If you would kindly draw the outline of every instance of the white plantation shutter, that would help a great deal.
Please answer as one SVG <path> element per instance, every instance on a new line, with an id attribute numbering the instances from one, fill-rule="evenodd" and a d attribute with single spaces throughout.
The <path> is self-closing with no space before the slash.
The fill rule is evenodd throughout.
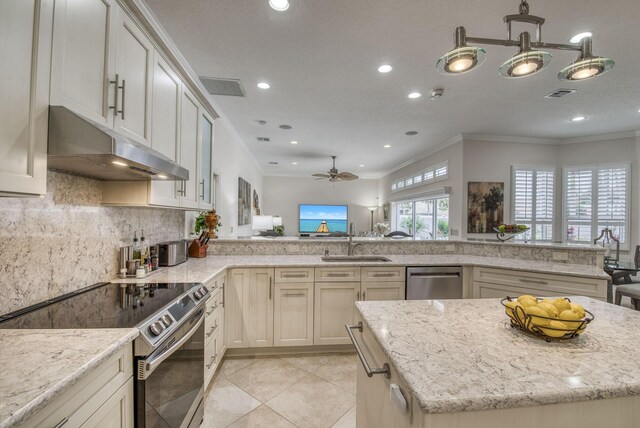
<path id="1" fill-rule="evenodd" d="M 629 220 L 629 187 L 630 169 L 628 165 L 607 165 L 588 167 L 565 168 L 565 218 L 567 241 L 591 242 L 598 236 L 604 227 L 612 228 L 614 236 L 619 237 L 622 243 L 626 243 Z"/>
<path id="2" fill-rule="evenodd" d="M 554 168 L 513 167 L 513 211 L 514 223 L 525 224 L 531 227 L 530 236 L 537 240 L 553 240 L 554 183 Z"/>

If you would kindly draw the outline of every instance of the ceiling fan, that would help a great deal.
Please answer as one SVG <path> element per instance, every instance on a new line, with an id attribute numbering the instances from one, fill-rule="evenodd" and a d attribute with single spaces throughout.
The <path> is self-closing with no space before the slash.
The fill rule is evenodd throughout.
<path id="1" fill-rule="evenodd" d="M 324 179 L 328 179 L 332 182 L 343 181 L 349 181 L 358 179 L 359 177 L 349 172 L 338 172 L 335 166 L 335 162 L 336 156 L 330 156 L 333 160 L 333 165 L 331 169 L 325 174 L 320 173 L 318 174 L 314 174 L 311 176 L 318 177 L 317 180 Z"/>

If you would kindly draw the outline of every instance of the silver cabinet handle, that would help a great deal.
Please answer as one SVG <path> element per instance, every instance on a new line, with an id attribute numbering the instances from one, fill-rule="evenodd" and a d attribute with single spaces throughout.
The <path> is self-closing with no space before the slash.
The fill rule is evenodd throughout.
<path id="1" fill-rule="evenodd" d="M 282 277 L 287 278 L 303 278 L 307 277 L 307 275 L 306 273 L 302 273 L 290 274 L 284 273 L 283 272 Z"/>
<path id="2" fill-rule="evenodd" d="M 356 300 L 360 300 L 360 291 L 358 291 L 357 294 Z"/>
<path id="3" fill-rule="evenodd" d="M 282 294 L 283 297 L 302 297 L 306 296 L 306 293 L 288 293 L 286 294 Z"/>
<path id="4" fill-rule="evenodd" d="M 365 290 L 362 294 L 362 300 L 365 301 L 366 299 L 366 292 Z"/>
<path id="5" fill-rule="evenodd" d="M 206 368 L 209 369 L 212 367 L 217 357 L 217 353 L 216 355 L 212 356 L 210 360 L 210 363 L 206 365 Z"/>
<path id="6" fill-rule="evenodd" d="M 355 336 L 353 335 L 352 330 L 356 329 L 362 332 L 363 330 L 363 325 L 361 321 L 356 325 L 352 325 L 344 324 L 347 331 L 351 341 L 355 348 L 358 356 L 363 367 L 368 377 L 371 377 L 376 374 L 384 374 L 386 379 L 390 379 L 390 367 L 388 363 L 384 363 L 382 368 L 370 368 L 370 367 L 359 345 L 356 340 Z"/>
<path id="7" fill-rule="evenodd" d="M 207 338 L 212 336 L 215 331 L 216 330 L 218 326 L 216 322 L 216 325 L 212 326 L 210 330 L 206 335 Z"/>
<path id="8" fill-rule="evenodd" d="M 109 81 L 109 84 L 115 84 L 114 104 L 113 106 L 109 106 L 109 109 L 113 109 L 114 110 L 114 114 L 117 118 L 119 112 L 120 114 L 121 112 L 118 108 L 118 103 L 119 97 L 118 92 L 120 88 L 119 83 L 119 74 L 116 74 L 115 80 L 113 81 Z"/>
<path id="9" fill-rule="evenodd" d="M 543 285 L 547 285 L 548 283 L 547 281 L 531 279 L 523 278 L 519 278 L 519 281 L 525 283 L 538 284 Z"/>
<path id="10" fill-rule="evenodd" d="M 210 315 L 218 308 L 218 304 L 216 304 L 211 310 L 206 312 L 207 317 L 208 316 Z"/>
<path id="11" fill-rule="evenodd" d="M 328 277 L 345 277 L 349 276 L 349 273 L 347 272 L 330 272 L 326 273 L 327 278 Z"/>
<path id="12" fill-rule="evenodd" d="M 269 300 L 273 299 L 272 298 L 272 279 L 273 278 L 269 277 Z"/>
<path id="13" fill-rule="evenodd" d="M 392 272 L 384 273 L 380 273 L 378 272 L 373 274 L 374 277 L 391 277 L 396 276 L 396 274 Z"/>
<path id="14" fill-rule="evenodd" d="M 68 422 L 68 418 L 66 417 L 64 418 L 53 427 L 55 428 L 59 428 L 63 426 Z"/>
<path id="15" fill-rule="evenodd" d="M 221 293 L 222 299 L 221 304 L 223 309 L 225 306 L 224 296 L 225 286 L 225 282 L 223 281 L 221 288 Z"/>
<path id="16" fill-rule="evenodd" d="M 125 120 L 125 98 L 126 94 L 125 85 L 125 79 L 123 79 L 122 82 L 122 84 L 120 88 L 122 89 L 122 94 L 121 109 L 120 111 L 122 120 Z M 116 92 L 117 90 L 119 88 L 116 88 Z"/>
<path id="17" fill-rule="evenodd" d="M 205 198 L 205 194 L 204 196 L 205 190 L 205 181 L 203 178 L 200 183 L 202 190 L 202 192 L 200 197 L 203 201 Z"/>

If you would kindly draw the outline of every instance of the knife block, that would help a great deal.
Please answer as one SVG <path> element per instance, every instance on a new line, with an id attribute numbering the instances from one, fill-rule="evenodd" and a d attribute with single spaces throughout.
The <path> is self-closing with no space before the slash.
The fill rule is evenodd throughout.
<path id="1" fill-rule="evenodd" d="M 201 245 L 198 240 L 193 240 L 188 249 L 189 257 L 198 258 L 203 258 L 207 256 L 207 253 L 208 245 Z"/>

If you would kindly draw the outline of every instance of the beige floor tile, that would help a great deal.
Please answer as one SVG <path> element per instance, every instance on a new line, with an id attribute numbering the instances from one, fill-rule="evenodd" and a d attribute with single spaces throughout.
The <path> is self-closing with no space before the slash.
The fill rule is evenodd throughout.
<path id="1" fill-rule="evenodd" d="M 328 355 L 326 356 L 301 356 L 287 357 L 281 358 L 285 361 L 289 362 L 297 367 L 307 371 L 312 372 L 331 361 L 332 356 Z"/>
<path id="2" fill-rule="evenodd" d="M 324 427 L 328 428 L 346 413 L 349 409 L 355 405 L 355 396 L 312 374 L 311 374 L 265 403 L 271 408 L 297 426 L 307 428 Z"/>
<path id="3" fill-rule="evenodd" d="M 332 358 L 329 362 L 318 369 L 314 373 L 315 375 L 353 394 L 356 394 L 356 386 L 357 366 L 358 362 L 356 356 L 343 356 Z"/>
<path id="4" fill-rule="evenodd" d="M 335 423 L 331 428 L 356 428 L 356 408 L 354 405 L 350 410 Z"/>
<path id="5" fill-rule="evenodd" d="M 239 370 L 227 377 L 228 380 L 262 402 L 265 402 L 275 396 L 307 375 L 308 373 L 281 359 L 275 358 L 273 359 L 259 359 L 254 363 L 244 368 Z"/>
<path id="6" fill-rule="evenodd" d="M 266 406 L 262 405 L 250 413 L 244 416 L 228 427 L 231 428 L 262 428 L 266 427 L 271 428 L 297 428 L 284 418 Z"/>
<path id="7" fill-rule="evenodd" d="M 225 358 L 222 363 L 222 365 L 219 372 L 219 376 L 227 377 L 235 372 L 252 364 L 258 360 L 254 358 L 227 359 Z"/>
<path id="8" fill-rule="evenodd" d="M 205 397 L 205 409 L 204 420 L 202 426 L 204 428 L 222 428 L 227 426 L 261 405 L 259 401 L 252 397 L 244 391 L 223 378 L 218 376 Z"/>

